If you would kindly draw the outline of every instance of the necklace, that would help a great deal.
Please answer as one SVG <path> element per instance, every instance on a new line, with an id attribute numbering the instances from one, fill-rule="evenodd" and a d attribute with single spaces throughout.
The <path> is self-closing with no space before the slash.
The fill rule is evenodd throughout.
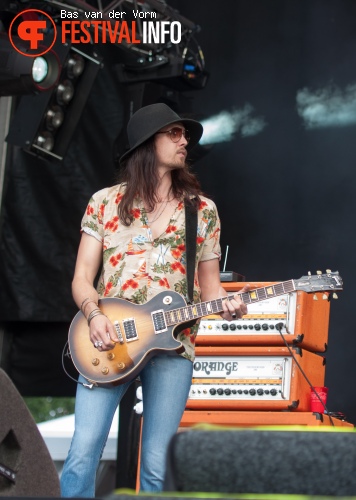
<path id="1" fill-rule="evenodd" d="M 169 200 L 167 199 L 162 209 L 158 214 L 153 220 L 149 221 L 148 218 L 147 214 L 146 213 L 148 223 L 151 224 L 157 220 L 158 220 L 158 219 L 162 214 L 167 206 Z"/>

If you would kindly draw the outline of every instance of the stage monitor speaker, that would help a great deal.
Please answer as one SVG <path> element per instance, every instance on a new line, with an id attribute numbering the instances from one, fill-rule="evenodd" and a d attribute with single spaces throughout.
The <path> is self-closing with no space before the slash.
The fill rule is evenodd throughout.
<path id="1" fill-rule="evenodd" d="M 10 379 L 2 369 L 0 371 L 0 496 L 53 497 L 60 497 L 59 477 L 46 445 L 28 408 Z"/>
<path id="2" fill-rule="evenodd" d="M 218 493 L 235 494 L 260 494 L 340 496 L 356 496 L 356 477 L 355 473 L 356 453 L 356 434 L 351 430 L 321 430 L 291 427 L 279 428 L 262 429 L 194 430 L 178 433 L 171 442 L 168 457 L 165 491 Z"/>

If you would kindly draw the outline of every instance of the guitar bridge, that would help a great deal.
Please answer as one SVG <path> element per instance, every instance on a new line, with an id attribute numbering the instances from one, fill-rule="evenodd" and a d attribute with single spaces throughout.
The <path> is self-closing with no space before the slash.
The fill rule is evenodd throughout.
<path id="1" fill-rule="evenodd" d="M 155 334 L 159 334 L 164 332 L 168 330 L 167 327 L 163 310 L 159 310 L 157 311 L 153 311 L 151 314 L 155 332 Z"/>
<path id="2" fill-rule="evenodd" d="M 135 319 L 133 318 L 127 318 L 122 321 L 124 329 L 126 340 L 128 342 L 133 341 L 138 339 L 138 333 L 136 327 Z"/>

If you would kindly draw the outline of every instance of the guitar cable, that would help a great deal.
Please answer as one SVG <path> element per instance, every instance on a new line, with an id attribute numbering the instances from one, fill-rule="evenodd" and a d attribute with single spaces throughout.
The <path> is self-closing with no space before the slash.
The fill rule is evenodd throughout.
<path id="1" fill-rule="evenodd" d="M 280 323 L 275 324 L 275 326 L 279 333 L 292 358 L 295 362 L 302 375 L 311 389 L 317 397 L 322 405 L 324 409 L 324 414 L 327 415 L 330 421 L 331 426 L 335 426 L 330 413 L 327 408 L 325 404 L 322 400 L 320 396 L 316 391 L 314 387 L 307 376 L 297 359 L 285 338 L 283 332 L 282 334 L 282 329 L 284 325 L 281 321 Z M 289 333 L 288 329 L 286 325 L 286 332 Z"/>
<path id="2" fill-rule="evenodd" d="M 77 384 L 79 384 L 86 388 L 91 389 L 93 388 L 94 384 L 92 383 L 88 383 L 88 384 L 81 382 L 77 379 L 70 375 L 67 370 L 64 363 L 64 357 L 71 358 L 70 350 L 68 345 L 68 341 L 67 341 L 64 346 L 62 353 L 62 367 L 66 375 L 73 381 Z"/>

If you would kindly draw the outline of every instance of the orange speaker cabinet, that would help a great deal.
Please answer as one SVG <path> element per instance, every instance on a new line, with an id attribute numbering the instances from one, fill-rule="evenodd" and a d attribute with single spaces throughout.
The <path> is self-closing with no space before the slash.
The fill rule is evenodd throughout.
<path id="1" fill-rule="evenodd" d="M 249 426 L 292 425 L 319 426 L 330 426 L 352 428 L 355 426 L 346 421 L 330 417 L 324 414 L 307 412 L 297 412 L 241 411 L 214 411 L 186 410 L 183 415 L 179 428 L 184 428 L 203 423 L 218 425 L 245 427 Z"/>
<path id="2" fill-rule="evenodd" d="M 193 370 L 193 378 L 186 408 L 196 410 L 240 410 L 275 411 L 282 410 L 306 412 L 310 410 L 310 384 L 314 386 L 323 386 L 325 377 L 325 357 L 294 347 L 289 349 L 285 347 L 208 346 L 197 346 Z"/>
<path id="3" fill-rule="evenodd" d="M 313 352 L 325 352 L 327 348 L 330 307 L 330 302 L 322 298 L 327 296 L 320 293 L 311 294 L 301 291 L 291 293 L 278 296 L 248 305 L 248 314 L 241 319 L 229 321 L 225 321 L 218 315 L 202 318 L 196 340 L 196 345 L 254 345 L 258 346 L 271 345 L 285 345 L 284 340 L 275 326 L 279 323 L 283 324 L 282 331 L 285 341 L 289 344 L 298 346 Z M 229 292 L 239 291 L 245 284 L 238 282 L 236 283 L 223 283 L 224 288 Z M 274 282 L 255 282 L 250 284 L 252 289 L 273 286 Z"/>

